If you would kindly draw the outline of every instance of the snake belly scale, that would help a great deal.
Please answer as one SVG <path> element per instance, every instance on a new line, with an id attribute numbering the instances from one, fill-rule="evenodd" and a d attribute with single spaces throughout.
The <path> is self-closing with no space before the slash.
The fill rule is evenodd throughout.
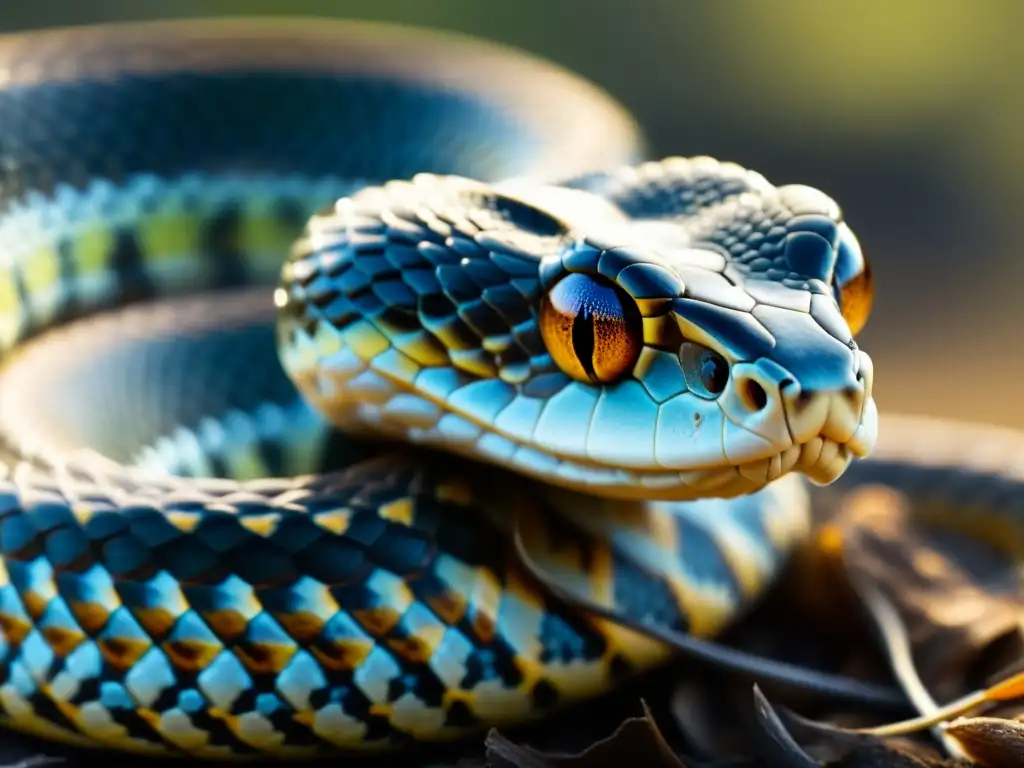
<path id="1" fill-rule="evenodd" d="M 60 741 L 138 752 L 218 758 L 390 749 L 525 720 L 603 691 L 668 659 L 665 646 L 555 601 L 521 568 L 510 545 L 511 520 L 522 519 L 526 544 L 561 581 L 630 617 L 702 636 L 714 635 L 761 595 L 810 524 L 804 475 L 822 484 L 838 479 L 877 439 L 871 362 L 852 339 L 870 312 L 871 272 L 835 201 L 811 187 L 773 185 L 757 173 L 704 157 L 644 162 L 638 131 L 622 107 L 582 80 L 531 57 L 451 36 L 361 24 L 278 21 L 182 22 L 51 31 L 0 39 L 0 676 L 0 718 L 9 726 Z"/>

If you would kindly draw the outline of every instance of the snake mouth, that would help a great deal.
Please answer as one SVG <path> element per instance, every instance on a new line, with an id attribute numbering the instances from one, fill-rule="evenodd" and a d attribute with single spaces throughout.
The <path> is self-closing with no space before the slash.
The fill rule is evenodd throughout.
<path id="1" fill-rule="evenodd" d="M 743 462 L 735 465 L 738 473 L 751 481 L 765 485 L 792 471 L 799 471 L 815 484 L 827 485 L 839 479 L 855 458 L 866 458 L 872 451 L 877 440 L 877 407 L 869 395 L 864 399 L 853 432 L 837 429 L 826 420 L 822 426 L 819 434 L 801 442 L 795 442 L 788 448 L 767 457 Z M 841 439 L 834 436 L 837 431 L 843 432 Z"/>
<path id="2" fill-rule="evenodd" d="M 817 437 L 805 443 L 796 445 L 769 458 L 734 465 L 738 473 L 749 481 L 763 485 L 770 483 L 793 471 L 799 471 L 817 484 L 828 484 L 839 478 L 845 471 L 860 449 L 851 442 L 840 442 L 827 438 Z"/>
<path id="3" fill-rule="evenodd" d="M 526 445 L 519 445 L 520 450 L 489 455 L 488 446 L 496 444 L 485 440 L 471 446 L 448 443 L 445 448 L 474 460 L 483 460 L 531 477 L 537 481 L 607 498 L 683 501 L 705 498 L 730 498 L 753 493 L 789 474 L 798 472 L 817 485 L 827 485 L 839 478 L 865 447 L 852 441 L 842 442 L 825 437 L 817 437 L 760 459 L 685 469 L 665 469 L 629 468 L 601 465 L 543 452 Z M 415 435 L 424 442 L 433 443 L 428 437 Z"/>
<path id="4" fill-rule="evenodd" d="M 515 453 L 504 458 L 501 464 L 543 482 L 610 498 L 666 500 L 682 501 L 708 497 L 729 498 L 752 493 L 792 472 L 799 472 L 815 484 L 827 485 L 840 477 L 857 454 L 852 444 L 819 437 L 764 458 L 738 463 L 683 470 L 652 470 L 603 467 L 531 451 L 525 454 Z M 469 450 L 462 452 L 471 458 L 482 458 Z"/>
<path id="5" fill-rule="evenodd" d="M 773 451 L 765 441 L 761 452 L 731 461 L 710 461 L 697 465 L 674 467 L 636 465 L 630 466 L 594 461 L 559 453 L 501 431 L 441 398 L 432 398 L 381 372 L 379 380 L 393 387 L 392 393 L 420 400 L 431 417 L 416 425 L 405 418 L 391 424 L 386 409 L 379 411 L 367 405 L 333 411 L 334 420 L 357 432 L 363 428 L 386 437 L 390 432 L 400 438 L 510 470 L 543 483 L 608 498 L 682 501 L 710 497 L 729 498 L 752 493 L 796 470 L 816 484 L 826 485 L 841 476 L 854 458 L 866 455 L 874 445 L 874 412 L 863 412 L 860 426 L 849 439 L 839 440 L 820 434 L 798 443 L 790 440 L 788 447 L 777 446 Z M 315 400 L 322 396 L 314 382 L 318 377 L 299 377 Z M 436 419 L 433 409 L 449 411 L 446 417 Z M 328 403 L 340 404 L 329 397 L 320 403 L 329 409 Z"/>
<path id="6" fill-rule="evenodd" d="M 627 467 L 608 465 L 547 452 L 524 443 L 514 452 L 488 457 L 501 464 L 512 464 L 516 470 L 542 481 L 608 497 L 686 500 L 707 497 L 729 498 L 754 492 L 790 473 L 798 472 L 817 485 L 828 485 L 842 476 L 854 459 L 867 457 L 872 451 L 877 439 L 877 409 L 871 397 L 864 400 L 853 431 L 844 430 L 839 435 L 825 423 L 817 434 L 799 441 L 789 434 L 788 447 L 777 444 L 773 450 L 767 442 L 761 443 L 766 450 L 726 463 L 709 462 L 698 466 L 673 468 L 667 467 Z M 484 448 L 488 441 L 480 440 L 467 455 L 474 459 L 473 452 Z"/>

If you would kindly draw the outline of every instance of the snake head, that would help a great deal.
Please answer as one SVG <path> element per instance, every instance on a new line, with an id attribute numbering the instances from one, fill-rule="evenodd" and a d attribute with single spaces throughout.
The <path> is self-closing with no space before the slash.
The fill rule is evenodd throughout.
<path id="1" fill-rule="evenodd" d="M 427 176 L 363 190 L 314 218 L 287 265 L 278 292 L 280 352 L 285 368 L 308 399 L 338 426 L 418 442 L 507 467 L 558 485 L 613 497 L 680 499 L 747 494 L 794 470 L 822 484 L 840 477 L 853 458 L 869 454 L 878 430 L 870 359 L 853 340 L 871 310 L 871 270 L 834 200 L 808 187 L 778 187 L 734 165 L 700 158 L 672 159 L 547 187 L 518 184 L 492 186 L 456 177 Z"/>

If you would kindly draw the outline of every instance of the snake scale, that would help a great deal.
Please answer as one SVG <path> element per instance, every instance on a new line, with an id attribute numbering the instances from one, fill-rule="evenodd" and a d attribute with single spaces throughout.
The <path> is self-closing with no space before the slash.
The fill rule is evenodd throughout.
<path id="1" fill-rule="evenodd" d="M 4 724 L 51 740 L 144 753 L 218 758 L 394 749 L 526 720 L 603 692 L 669 659 L 667 646 L 552 598 L 513 555 L 512 520 L 520 520 L 523 544 L 558 581 L 633 620 L 712 638 L 769 587 L 791 548 L 806 538 L 814 483 L 886 482 L 935 503 L 983 498 L 964 521 L 1017 535 L 1016 435 L 968 426 L 876 415 L 871 360 L 853 340 L 871 310 L 872 274 L 856 238 L 832 198 L 804 185 L 775 186 L 753 171 L 705 157 L 646 161 L 638 127 L 615 101 L 578 77 L 518 52 L 453 36 L 362 23 L 237 20 L 163 23 L 57 30 L 0 38 L 0 715 Z"/>

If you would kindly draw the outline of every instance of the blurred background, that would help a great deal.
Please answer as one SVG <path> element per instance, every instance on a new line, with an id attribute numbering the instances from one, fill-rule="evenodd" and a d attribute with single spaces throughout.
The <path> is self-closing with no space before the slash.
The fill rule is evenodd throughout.
<path id="1" fill-rule="evenodd" d="M 968 418 L 1023 427 L 1024 327 L 1021 215 L 1024 195 L 1024 50 L 1019 43 L 1024 7 L 1018 0 L 920 0 L 836 2 L 716 3 L 691 0 L 355 0 L 53 0 L 28 2 L 0 1 L 0 31 L 145 18 L 280 13 L 364 18 L 446 28 L 512 44 L 560 63 L 599 84 L 632 111 L 647 134 L 651 155 L 710 154 L 755 168 L 776 183 L 798 182 L 818 186 L 838 199 L 876 269 L 876 310 L 860 340 L 874 359 L 880 409 Z"/>

